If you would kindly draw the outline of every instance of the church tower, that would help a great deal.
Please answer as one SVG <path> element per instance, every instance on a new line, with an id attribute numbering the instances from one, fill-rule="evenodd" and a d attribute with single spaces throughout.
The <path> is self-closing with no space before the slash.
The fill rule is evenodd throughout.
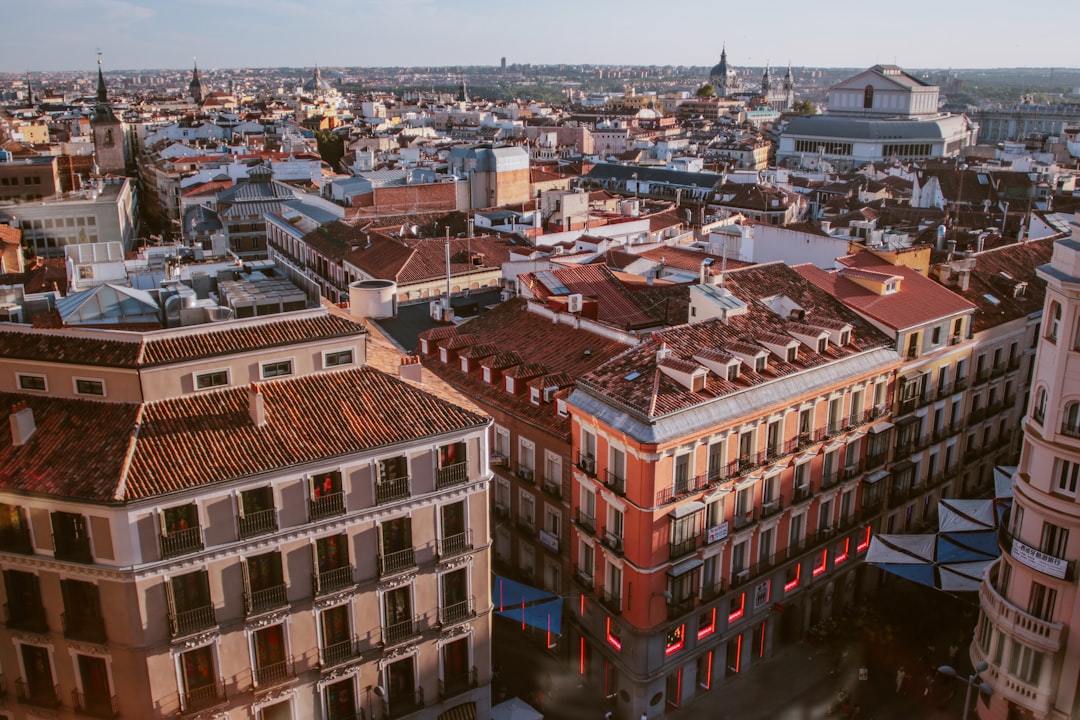
<path id="1" fill-rule="evenodd" d="M 790 111 L 794 105 L 794 84 L 792 70 L 789 62 L 787 70 L 782 82 L 782 86 L 784 97 L 784 111 Z"/>
<path id="2" fill-rule="evenodd" d="M 103 74 L 100 55 L 98 61 L 98 84 L 95 108 L 91 121 L 95 151 L 95 162 L 102 174 L 124 174 L 126 170 L 126 157 L 123 124 L 116 116 L 108 102 L 106 86 Z"/>
<path id="3" fill-rule="evenodd" d="M 202 104 L 203 100 L 203 91 L 201 83 L 200 76 L 196 60 L 194 67 L 191 81 L 189 82 L 188 93 L 193 99 L 196 104 Z"/>
<path id="4" fill-rule="evenodd" d="M 27 107 L 34 108 L 38 103 L 38 99 L 35 95 L 29 73 L 28 71 L 26 76 L 27 96 Z"/>
<path id="5" fill-rule="evenodd" d="M 713 86 L 716 96 L 721 97 L 726 97 L 731 89 L 729 85 L 729 71 L 726 53 L 726 46 L 722 46 L 722 51 L 720 61 L 712 70 L 710 74 L 710 82 Z"/>
<path id="6" fill-rule="evenodd" d="M 761 96 L 768 102 L 771 91 L 771 77 L 769 65 L 766 65 L 761 82 Z"/>

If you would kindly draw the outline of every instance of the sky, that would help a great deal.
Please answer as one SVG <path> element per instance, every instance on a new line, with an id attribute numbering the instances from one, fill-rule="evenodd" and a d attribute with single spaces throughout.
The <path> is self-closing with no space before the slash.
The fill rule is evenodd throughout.
<path id="1" fill-rule="evenodd" d="M 830 0 L 771 0 L 765 3 L 725 0 L 680 0 L 668 3 L 645 0 L 191 0 L 23 0 L 5 7 L 5 35 L 0 47 L 0 72 L 92 70 L 100 49 L 105 70 L 188 68 L 196 57 L 201 68 L 498 65 L 505 55 L 508 63 L 712 66 L 725 45 L 732 66 L 866 67 L 891 62 L 907 68 L 1080 67 L 1075 31 L 1080 21 L 1080 1 L 1045 0 L 1026 18 L 1015 0 L 982 0 L 976 4 L 951 0 L 906 0 L 887 4 Z"/>

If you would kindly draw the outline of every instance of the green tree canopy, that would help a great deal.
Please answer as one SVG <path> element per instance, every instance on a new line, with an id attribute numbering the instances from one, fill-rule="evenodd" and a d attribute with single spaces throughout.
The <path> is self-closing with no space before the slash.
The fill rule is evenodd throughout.
<path id="1" fill-rule="evenodd" d="M 715 89 L 710 83 L 706 83 L 696 90 L 696 96 L 700 98 L 706 98 L 715 96 Z"/>

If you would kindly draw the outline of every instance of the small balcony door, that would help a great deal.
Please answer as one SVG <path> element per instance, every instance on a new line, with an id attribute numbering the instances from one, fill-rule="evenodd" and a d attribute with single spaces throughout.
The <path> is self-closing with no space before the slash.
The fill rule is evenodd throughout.
<path id="1" fill-rule="evenodd" d="M 56 696 L 56 687 L 52 671 L 48 648 L 24 644 L 20 647 L 26 675 L 26 693 L 32 704 L 46 706 L 55 704 L 59 700 Z"/>
<path id="2" fill-rule="evenodd" d="M 100 657 L 78 655 L 78 667 L 84 698 L 84 709 L 95 716 L 106 717 L 111 715 L 113 707 L 112 698 L 105 658 Z"/>
<path id="3" fill-rule="evenodd" d="M 326 686 L 324 690 L 327 713 L 327 720 L 356 720 L 357 716 L 355 685 L 353 678 L 348 678 Z"/>

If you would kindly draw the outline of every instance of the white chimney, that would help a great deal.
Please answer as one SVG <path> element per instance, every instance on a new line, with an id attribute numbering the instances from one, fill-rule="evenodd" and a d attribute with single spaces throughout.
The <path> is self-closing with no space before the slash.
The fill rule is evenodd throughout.
<path id="1" fill-rule="evenodd" d="M 401 358 L 399 366 L 399 376 L 401 379 L 417 383 L 422 383 L 422 367 L 419 356 L 409 355 Z"/>
<path id="2" fill-rule="evenodd" d="M 264 427 L 267 423 L 264 398 L 258 385 L 253 382 L 249 387 L 248 402 L 250 418 L 256 427 Z"/>
<path id="3" fill-rule="evenodd" d="M 27 403 L 24 401 L 14 405 L 10 417 L 10 422 L 14 446 L 18 447 L 26 444 L 34 434 L 36 430 L 36 426 L 32 410 L 28 407 Z"/>

